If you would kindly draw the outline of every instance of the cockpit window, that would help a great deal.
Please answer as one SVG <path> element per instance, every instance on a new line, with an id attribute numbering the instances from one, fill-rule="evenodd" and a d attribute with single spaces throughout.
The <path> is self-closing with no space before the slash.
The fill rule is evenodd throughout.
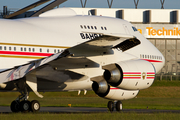
<path id="1" fill-rule="evenodd" d="M 136 28 L 132 26 L 132 28 L 134 31 L 138 31 Z"/>

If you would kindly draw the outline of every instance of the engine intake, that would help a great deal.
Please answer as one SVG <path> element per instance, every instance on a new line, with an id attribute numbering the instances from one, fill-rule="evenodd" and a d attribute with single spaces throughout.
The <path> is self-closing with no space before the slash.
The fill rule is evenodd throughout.
<path id="1" fill-rule="evenodd" d="M 105 71 L 103 75 L 104 78 L 110 85 L 115 86 L 119 86 L 117 85 L 121 84 L 123 76 L 123 74 L 122 69 L 116 64 L 114 64 L 112 65 L 110 70 L 105 69 Z"/>
<path id="2" fill-rule="evenodd" d="M 109 93 L 110 87 L 105 80 L 104 81 L 100 81 L 100 82 L 93 81 L 92 88 L 93 90 L 98 96 L 103 97 L 107 95 Z"/>

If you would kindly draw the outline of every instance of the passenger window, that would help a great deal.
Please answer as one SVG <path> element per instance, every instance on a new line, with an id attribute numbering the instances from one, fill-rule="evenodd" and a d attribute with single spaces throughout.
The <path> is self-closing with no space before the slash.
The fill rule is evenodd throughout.
<path id="1" fill-rule="evenodd" d="M 26 48 L 24 48 L 24 51 L 26 51 Z"/>
<path id="2" fill-rule="evenodd" d="M 103 27 L 100 28 L 103 30 Z"/>
<path id="3" fill-rule="evenodd" d="M 40 47 L 40 52 L 42 52 L 42 49 Z"/>
<path id="4" fill-rule="evenodd" d="M 95 29 L 98 29 L 96 28 L 98 27 L 94 26 Z"/>
<path id="5" fill-rule="evenodd" d="M 6 50 L 6 46 L 4 46 L 4 50 Z"/>
<path id="6" fill-rule="evenodd" d="M 32 51 L 35 52 L 35 50 L 36 49 L 32 48 Z"/>
<path id="7" fill-rule="evenodd" d="M 47 53 L 49 53 L 49 49 L 47 49 Z"/>
<path id="8" fill-rule="evenodd" d="M 105 30 L 108 30 L 106 29 L 108 28 L 104 27 Z"/>
<path id="9" fill-rule="evenodd" d="M 23 51 L 23 48 L 21 46 L 21 51 Z"/>
<path id="10" fill-rule="evenodd" d="M 83 26 L 81 25 L 80 26 L 83 30 Z"/>
<path id="11" fill-rule="evenodd" d="M 54 53 L 56 53 L 56 49 L 54 49 Z"/>
<path id="12" fill-rule="evenodd" d="M 90 29 L 89 25 L 88 27 L 87 25 L 88 29 Z"/>
<path id="13" fill-rule="evenodd" d="M 60 53 L 60 50 L 58 48 L 58 53 Z"/>
<path id="14" fill-rule="evenodd" d="M 93 29 L 93 26 L 91 26 L 91 29 Z"/>
<path id="15" fill-rule="evenodd" d="M 29 52 L 31 52 L 31 48 L 29 48 Z"/>
<path id="16" fill-rule="evenodd" d="M 11 50 L 11 47 L 9 47 L 9 50 Z"/>
<path id="17" fill-rule="evenodd" d="M 86 26 L 84 25 L 85 30 L 86 28 Z"/>
<path id="18" fill-rule="evenodd" d="M 0 50 L 2 50 L 2 46 L 0 46 Z"/>
<path id="19" fill-rule="evenodd" d="M 16 47 L 14 47 L 14 51 L 16 51 Z"/>

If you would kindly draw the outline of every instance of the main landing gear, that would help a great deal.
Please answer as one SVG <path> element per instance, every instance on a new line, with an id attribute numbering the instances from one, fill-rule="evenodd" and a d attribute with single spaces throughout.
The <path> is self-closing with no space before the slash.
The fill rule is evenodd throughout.
<path id="1" fill-rule="evenodd" d="M 12 112 L 21 112 L 19 111 L 24 112 L 30 112 L 28 111 L 34 112 L 38 112 L 40 109 L 40 103 L 36 100 L 31 101 L 31 102 L 27 100 L 17 101 L 19 100 L 16 100 L 12 101 L 12 102 L 10 107 Z"/>
<path id="2" fill-rule="evenodd" d="M 122 102 L 120 101 L 116 101 L 112 102 L 114 101 L 109 101 L 107 105 L 108 108 L 110 112 L 114 111 L 114 108 L 116 108 L 116 111 L 119 111 L 117 112 L 122 111 Z"/>
<path id="3" fill-rule="evenodd" d="M 34 112 L 38 112 L 40 109 L 40 103 L 36 100 L 32 100 L 31 102 L 28 100 L 29 96 L 29 91 L 28 93 L 27 87 L 23 87 L 25 88 L 23 90 L 18 87 L 19 86 L 15 84 L 16 87 L 21 94 L 16 100 L 12 101 L 11 105 L 10 107 L 12 112 L 21 112 L 19 111 L 24 112 L 31 112 L 29 111 Z"/>

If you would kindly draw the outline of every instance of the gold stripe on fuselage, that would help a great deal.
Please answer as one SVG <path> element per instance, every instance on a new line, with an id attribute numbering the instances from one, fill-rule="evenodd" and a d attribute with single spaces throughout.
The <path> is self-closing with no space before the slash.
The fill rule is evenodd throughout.
<path id="1" fill-rule="evenodd" d="M 25 56 L 11 55 L 0 55 L 0 57 L 13 58 L 20 58 L 33 59 L 41 59 L 45 57 L 41 57 L 31 56 Z"/>
<path id="2" fill-rule="evenodd" d="M 0 45 L 4 45 L 17 46 L 24 46 L 37 47 L 41 47 L 54 48 L 69 48 L 71 47 L 61 46 L 57 46 L 43 45 L 38 45 L 28 44 L 24 44 L 10 43 L 0 43 Z"/>

